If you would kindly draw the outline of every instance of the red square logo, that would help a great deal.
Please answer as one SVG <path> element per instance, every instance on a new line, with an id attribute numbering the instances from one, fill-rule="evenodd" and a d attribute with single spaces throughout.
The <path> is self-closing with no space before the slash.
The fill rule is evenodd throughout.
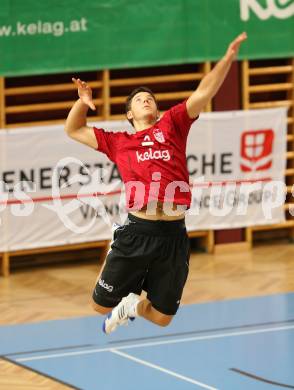
<path id="1" fill-rule="evenodd" d="M 272 129 L 267 129 L 263 130 L 257 130 L 247 131 L 242 134 L 241 139 L 241 152 L 240 150 L 241 158 L 241 170 L 245 172 L 249 172 L 267 170 L 271 168 L 272 162 L 272 154 L 274 137 L 274 133 Z"/>

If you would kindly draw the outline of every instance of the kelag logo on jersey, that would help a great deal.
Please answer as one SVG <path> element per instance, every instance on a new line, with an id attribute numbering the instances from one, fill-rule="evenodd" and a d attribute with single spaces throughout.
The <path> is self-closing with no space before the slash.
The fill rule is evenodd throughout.
<path id="1" fill-rule="evenodd" d="M 170 160 L 170 154 L 169 150 L 154 150 L 150 147 L 149 149 L 142 153 L 136 152 L 137 162 L 141 162 L 149 160 L 158 160 L 160 159 L 166 161 Z M 156 128 L 153 132 L 154 137 L 158 142 L 163 143 L 165 142 L 164 134 L 163 133 L 160 129 Z M 140 144 L 143 146 L 153 146 L 154 144 L 149 135 L 145 135 L 143 142 Z"/>
<path id="2" fill-rule="evenodd" d="M 169 150 L 152 150 L 152 148 L 149 148 L 148 151 L 141 153 L 140 153 L 137 151 L 136 150 L 137 161 L 140 162 L 151 160 L 161 160 L 159 159 L 166 161 L 170 160 L 170 155 Z"/>
<path id="3" fill-rule="evenodd" d="M 274 137 L 274 132 L 270 128 L 265 130 L 251 131 L 247 131 L 242 134 L 241 139 L 241 170 L 244 172 L 260 171 L 270 169 L 272 164 L 272 153 Z"/>

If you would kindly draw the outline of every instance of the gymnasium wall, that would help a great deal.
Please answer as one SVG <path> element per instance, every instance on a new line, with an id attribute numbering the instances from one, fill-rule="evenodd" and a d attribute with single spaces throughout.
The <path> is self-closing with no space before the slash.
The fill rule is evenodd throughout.
<path id="1" fill-rule="evenodd" d="M 189 96 L 199 83 L 225 51 L 228 42 L 240 31 L 247 31 L 249 38 L 241 50 L 238 62 L 234 64 L 225 83 L 206 111 L 219 111 L 224 110 L 288 106 L 287 162 L 286 179 L 288 188 L 285 210 L 288 219 L 284 226 L 277 226 L 292 238 L 294 222 L 289 212 L 292 202 L 291 189 L 294 182 L 294 129 L 293 125 L 294 111 L 293 107 L 294 91 L 294 5 L 292 1 L 285 2 L 261 0 L 210 1 L 176 0 L 167 2 L 162 0 L 138 3 L 134 1 L 102 1 L 87 0 L 82 3 L 75 1 L 51 1 L 49 11 L 46 3 L 30 0 L 25 2 L 5 0 L 1 3 L 0 18 L 0 52 L 3 60 L 0 65 L 0 126 L 3 130 L 27 126 L 63 123 L 69 110 L 76 98 L 76 91 L 70 80 L 74 74 L 88 81 L 93 90 L 97 113 L 90 113 L 90 119 L 94 121 L 125 118 L 123 113 L 125 97 L 133 87 L 144 84 L 152 88 L 156 94 L 162 111 Z M 215 243 L 251 240 L 255 229 L 236 229 L 215 232 Z"/>

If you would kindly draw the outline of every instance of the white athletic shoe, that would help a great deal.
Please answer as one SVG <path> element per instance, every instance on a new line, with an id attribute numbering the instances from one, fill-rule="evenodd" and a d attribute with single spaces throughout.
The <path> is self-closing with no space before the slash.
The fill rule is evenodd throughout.
<path id="1" fill-rule="evenodd" d="M 136 306 L 140 299 L 139 296 L 131 292 L 127 297 L 124 297 L 118 305 L 108 314 L 103 323 L 103 333 L 109 334 L 115 330 L 119 325 L 127 325 L 129 318 L 132 322 L 135 318 L 136 314 Z"/>

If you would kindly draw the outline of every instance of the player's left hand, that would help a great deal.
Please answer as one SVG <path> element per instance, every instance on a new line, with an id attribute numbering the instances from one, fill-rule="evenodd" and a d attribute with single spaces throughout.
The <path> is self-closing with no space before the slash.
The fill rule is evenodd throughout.
<path id="1" fill-rule="evenodd" d="M 247 33 L 245 32 L 241 33 L 243 34 L 238 35 L 238 37 L 233 40 L 230 44 L 227 50 L 226 55 L 227 58 L 233 61 L 235 60 L 238 54 L 239 49 L 242 42 L 244 42 L 247 38 Z"/>

